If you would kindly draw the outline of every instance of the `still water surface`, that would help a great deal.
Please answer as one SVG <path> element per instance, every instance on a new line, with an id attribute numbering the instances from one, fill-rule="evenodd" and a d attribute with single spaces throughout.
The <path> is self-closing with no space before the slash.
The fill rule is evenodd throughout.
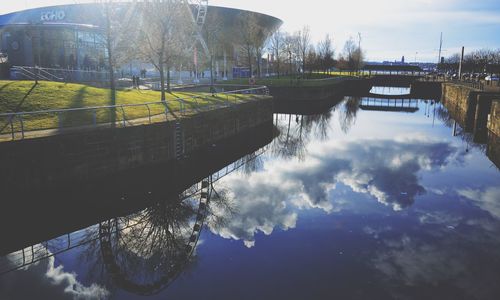
<path id="1" fill-rule="evenodd" d="M 269 145 L 229 166 L 207 180 L 208 184 L 198 183 L 181 196 L 182 201 L 169 200 L 131 215 L 116 218 L 35 246 L 25 251 L 24 263 L 34 258 L 41 260 L 0 276 L 0 299 L 500 299 L 500 174 L 484 153 L 484 146 L 472 144 L 459 128 L 452 136 L 453 122 L 440 104 L 430 100 L 404 100 L 385 102 L 372 99 L 346 97 L 344 101 L 320 115 L 274 115 L 279 134 Z M 23 263 L 22 251 L 0 258 L 4 270 Z M 43 257 L 68 248 L 76 247 L 45 259 Z"/>

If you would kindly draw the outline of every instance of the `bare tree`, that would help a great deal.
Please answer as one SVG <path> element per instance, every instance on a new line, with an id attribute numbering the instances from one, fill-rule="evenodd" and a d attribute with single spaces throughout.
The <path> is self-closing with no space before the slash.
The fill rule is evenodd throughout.
<path id="1" fill-rule="evenodd" d="M 207 45 L 209 57 L 208 59 L 209 61 L 211 86 L 211 90 L 214 91 L 214 61 L 219 53 L 224 51 L 226 47 L 226 39 L 224 38 L 223 31 L 224 27 L 223 20 L 223 16 L 216 13 L 212 13 L 207 16 L 207 19 L 205 25 L 203 28 L 203 37 Z"/>
<path id="2" fill-rule="evenodd" d="M 185 53 L 190 46 L 194 44 L 194 25 L 192 22 L 191 11 L 182 0 L 165 0 L 161 1 L 142 2 L 140 6 L 141 19 L 140 34 L 138 40 L 137 49 L 140 58 L 152 64 L 158 71 L 160 75 L 161 97 L 162 102 L 166 100 L 165 89 L 165 81 L 167 92 L 171 93 L 171 85 L 170 70 L 176 60 Z"/>
<path id="3" fill-rule="evenodd" d="M 302 72 L 305 72 L 306 67 L 307 53 L 310 47 L 311 43 L 310 29 L 308 26 L 304 26 L 303 29 L 298 32 L 298 52 L 300 60 L 302 64 Z"/>
<path id="4" fill-rule="evenodd" d="M 238 33 L 240 36 L 240 52 L 245 58 L 248 67 L 250 71 L 250 76 L 254 75 L 253 74 L 253 63 L 256 56 L 256 48 L 258 44 L 260 35 L 262 35 L 262 32 L 259 28 L 257 17 L 255 15 L 246 13 L 247 12 L 241 12 L 240 15 L 238 27 Z"/>
<path id="5" fill-rule="evenodd" d="M 362 66 L 364 62 L 364 54 L 358 43 L 357 45 L 352 37 L 351 37 L 345 42 L 344 46 L 343 53 L 339 59 L 340 60 L 344 60 L 347 66 L 350 71 L 358 71 Z"/>
<path id="6" fill-rule="evenodd" d="M 318 46 L 319 58 L 323 67 L 323 70 L 329 74 L 330 70 L 334 65 L 334 52 L 332 44 L 332 39 L 331 39 L 329 34 L 327 34 L 324 40 L 320 42 Z"/>
<path id="7" fill-rule="evenodd" d="M 307 60 L 306 67 L 310 74 L 315 70 L 319 70 L 317 69 L 321 68 L 321 58 L 318 54 L 315 48 L 311 45 L 307 53 L 307 57 L 306 62 Z"/>
<path id="8" fill-rule="evenodd" d="M 283 49 L 287 58 L 289 68 L 288 72 L 292 75 L 294 74 L 295 65 L 293 59 L 293 58 L 298 56 L 298 55 L 297 49 L 298 39 L 297 35 L 290 34 L 286 34 L 284 37 L 283 42 Z"/>
<path id="9" fill-rule="evenodd" d="M 279 79 L 280 76 L 280 70 L 282 58 L 284 50 L 284 36 L 282 32 L 278 29 L 271 37 L 270 42 L 269 49 L 272 53 L 274 57 L 276 64 L 276 72 Z"/>
<path id="10" fill-rule="evenodd" d="M 348 69 L 351 71 L 355 69 L 356 63 L 355 59 L 356 45 L 353 38 L 351 37 L 345 42 L 344 46 L 343 53 L 344 58 L 347 62 Z"/>
<path id="11" fill-rule="evenodd" d="M 116 94 L 115 71 L 118 66 L 130 58 L 129 45 L 128 41 L 129 39 L 126 35 L 130 23 L 128 19 L 132 18 L 133 6 L 128 6 L 125 12 L 121 11 L 120 3 L 114 3 L 110 0 L 102 2 L 101 12 L 105 21 L 105 30 L 103 35 L 97 36 L 100 38 L 98 42 L 105 50 L 107 55 L 107 64 L 109 75 L 110 97 L 110 105 L 116 105 Z M 112 112 L 110 122 L 114 127 L 115 119 L 115 114 Z"/>

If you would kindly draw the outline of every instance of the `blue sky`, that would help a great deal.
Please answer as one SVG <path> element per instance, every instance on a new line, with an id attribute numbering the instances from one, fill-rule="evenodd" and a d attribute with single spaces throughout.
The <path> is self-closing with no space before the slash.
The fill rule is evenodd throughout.
<path id="1" fill-rule="evenodd" d="M 319 41 L 328 33 L 333 37 L 336 50 L 341 51 L 344 41 L 351 36 L 356 38 L 359 31 L 362 36 L 362 45 L 369 60 L 399 60 L 404 55 L 407 61 L 432 61 L 437 61 L 440 31 L 444 36 L 443 55 L 450 55 L 459 51 L 462 45 L 466 47 L 466 51 L 479 48 L 500 48 L 500 0 L 479 0 L 475 1 L 457 0 L 350 0 L 346 1 L 328 0 L 311 0 L 298 2 L 287 0 L 209 0 L 210 4 L 251 10 L 266 13 L 281 18 L 284 22 L 283 29 L 287 31 L 295 31 L 306 25 L 310 26 L 315 41 Z M 17 1 L 1 0 L 2 4 L 0 8 L 0 14 L 31 7 L 36 7 L 57 4 L 91 2 L 83 0 L 23 0 Z"/>

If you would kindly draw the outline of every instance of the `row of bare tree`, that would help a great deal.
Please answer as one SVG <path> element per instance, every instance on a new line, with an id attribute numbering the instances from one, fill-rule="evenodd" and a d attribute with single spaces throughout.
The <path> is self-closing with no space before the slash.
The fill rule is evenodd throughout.
<path id="1" fill-rule="evenodd" d="M 346 41 L 342 52 L 336 58 L 332 37 L 328 34 L 317 45 L 313 45 L 309 27 L 305 26 L 302 29 L 292 34 L 278 30 L 273 34 L 268 42 L 268 47 L 269 51 L 272 55 L 273 69 L 272 71 L 279 76 L 283 74 L 307 73 L 311 74 L 315 71 L 329 73 L 334 68 L 342 70 L 358 70 L 362 67 L 364 59 L 364 54 L 359 44 L 356 44 L 352 36 Z"/>
<path id="2" fill-rule="evenodd" d="M 226 58 L 227 54 L 236 55 L 238 64 L 249 68 L 251 74 L 261 74 L 261 60 L 256 58 L 263 57 L 265 41 L 274 29 L 261 25 L 258 15 L 242 11 L 237 19 L 238 24 L 228 24 L 228 19 L 214 10 L 207 15 L 205 23 L 200 32 L 188 1 L 178 0 L 157 0 L 155 1 L 138 1 L 130 3 L 114 3 L 110 0 L 103 3 L 103 11 L 107 26 L 103 43 L 107 52 L 109 70 L 111 77 L 111 88 L 114 92 L 114 76 L 116 69 L 128 62 L 135 60 L 148 63 L 155 67 L 159 74 L 161 86 L 161 100 L 165 101 L 165 93 L 171 91 L 170 82 L 170 70 L 174 68 L 179 70 L 184 66 L 197 73 L 196 64 L 201 68 L 210 70 L 212 82 L 214 77 L 214 63 Z M 227 68 L 222 71 L 227 74 Z"/>
<path id="3" fill-rule="evenodd" d="M 165 1 L 149 1 L 129 3 L 125 4 L 121 3 L 105 2 L 102 9 L 106 22 L 105 33 L 103 37 L 107 55 L 107 64 L 109 69 L 112 100 L 114 100 L 115 82 L 114 74 L 118 67 L 134 59 L 149 63 L 155 67 L 160 74 L 161 90 L 161 100 L 166 101 L 165 91 L 170 92 L 170 84 L 169 71 L 174 65 L 194 43 L 194 37 L 195 25 L 192 21 L 192 14 L 189 7 L 182 0 L 167 0 Z"/>
<path id="4" fill-rule="evenodd" d="M 462 63 L 462 69 L 463 73 L 494 73 L 500 71 L 500 48 L 495 50 L 493 49 L 483 49 L 475 50 L 464 55 L 464 59 Z M 438 69 L 442 71 L 448 72 L 457 72 L 460 63 L 461 55 L 458 53 L 452 55 L 447 58 L 443 62 L 438 65 Z"/>

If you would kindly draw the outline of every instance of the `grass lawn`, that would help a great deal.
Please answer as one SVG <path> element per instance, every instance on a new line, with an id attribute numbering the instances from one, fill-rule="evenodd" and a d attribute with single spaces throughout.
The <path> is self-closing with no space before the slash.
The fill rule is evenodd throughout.
<path id="1" fill-rule="evenodd" d="M 110 98 L 110 89 L 96 88 L 87 85 L 53 82 L 40 82 L 36 87 L 32 81 L 0 81 L 0 113 L 25 112 L 112 105 Z M 180 109 L 180 99 L 184 99 L 184 109 L 189 110 L 197 107 L 220 103 L 224 101 L 236 102 L 253 98 L 260 97 L 255 95 L 228 95 L 218 94 L 214 96 L 208 93 L 177 92 L 168 94 L 166 104 L 160 103 L 149 106 L 152 115 L 165 113 L 166 105 L 173 114 Z M 49 113 L 23 117 L 24 130 L 48 129 L 89 125 L 93 124 L 94 118 L 94 111 L 79 111 L 77 112 L 66 112 L 61 114 Z M 116 91 L 116 105 L 127 104 L 136 104 L 152 102 L 160 102 L 160 92 L 155 91 L 133 90 L 126 89 Z M 149 116 L 148 108 L 144 106 L 124 107 L 125 117 L 128 120 Z M 112 120 L 113 114 L 111 109 L 96 109 L 95 114 L 96 123 L 107 123 Z M 0 117 L 0 133 L 5 134 L 11 131 L 8 117 Z M 123 120 L 123 111 L 119 109 L 114 112 L 114 119 L 118 121 Z M 13 123 L 16 131 L 20 129 L 20 121 L 16 119 Z M 203 99 L 194 99 L 195 96 Z"/>

